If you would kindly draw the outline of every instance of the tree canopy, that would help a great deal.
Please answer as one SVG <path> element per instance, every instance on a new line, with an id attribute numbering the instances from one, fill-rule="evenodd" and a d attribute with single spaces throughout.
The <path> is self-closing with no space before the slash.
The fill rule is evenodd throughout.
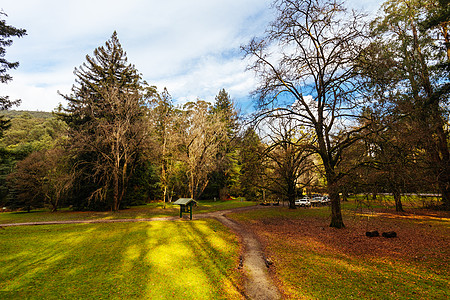
<path id="1" fill-rule="evenodd" d="M 446 54 L 448 17 L 445 22 L 445 9 L 441 8 L 442 2 L 434 0 L 412 0 L 396 1 L 388 0 L 382 6 L 381 14 L 372 24 L 375 40 L 369 47 L 371 55 L 365 57 L 367 63 L 366 70 L 378 68 L 378 74 L 370 73 L 367 77 L 372 87 L 376 87 L 377 91 L 374 98 L 381 104 L 388 104 L 394 113 L 409 120 L 410 136 L 416 137 L 412 142 L 417 149 L 421 149 L 427 155 L 421 156 L 426 162 L 426 168 L 434 173 L 435 183 L 439 188 L 446 206 L 450 209 L 450 159 L 448 121 L 449 90 L 450 78 L 442 66 L 448 64 L 449 58 Z M 428 30 L 420 30 L 423 24 L 428 24 Z M 446 46 L 442 48 L 442 40 Z"/>
<path id="2" fill-rule="evenodd" d="M 75 69 L 76 80 L 72 90 L 72 94 L 63 96 L 68 102 L 68 107 L 58 115 L 69 125 L 70 143 L 71 150 L 74 154 L 74 165 L 78 177 L 75 195 L 80 195 L 75 200 L 77 205 L 88 206 L 92 203 L 99 207 L 110 206 L 114 211 L 119 210 L 121 202 L 126 193 L 129 180 L 133 174 L 142 151 L 147 133 L 143 119 L 145 115 L 145 100 L 146 94 L 141 77 L 135 67 L 127 62 L 126 54 L 120 43 L 115 31 L 105 45 L 94 50 L 94 57 L 86 56 L 87 61 L 79 68 Z"/>
<path id="3" fill-rule="evenodd" d="M 242 48 L 246 55 L 255 61 L 248 67 L 258 75 L 260 84 L 254 93 L 258 98 L 260 107 L 266 109 L 257 117 L 264 117 L 273 110 L 277 110 L 279 115 L 289 115 L 296 118 L 297 122 L 314 131 L 316 140 L 311 146 L 321 159 L 326 173 L 328 188 L 332 204 L 332 217 L 331 226 L 340 228 L 344 226 L 341 215 L 339 193 L 337 185 L 341 175 L 336 172 L 343 150 L 359 138 L 360 129 L 353 127 L 354 121 L 360 117 L 362 107 L 354 59 L 359 56 L 364 45 L 364 28 L 363 15 L 348 11 L 339 1 L 296 1 L 280 0 L 273 3 L 277 14 L 275 21 L 267 28 L 265 37 L 255 38 Z"/>
<path id="4" fill-rule="evenodd" d="M 0 119 L 0 197 L 8 206 L 30 208 L 45 205 L 55 210 L 62 205 L 72 205 L 73 209 L 116 210 L 153 200 L 171 201 L 175 197 L 202 199 L 244 197 L 249 200 L 287 200 L 294 210 L 297 197 L 304 193 L 328 193 L 331 203 L 331 227 L 342 228 L 341 197 L 345 200 L 348 193 L 393 193 L 397 211 L 402 211 L 402 193 L 440 192 L 446 209 L 450 209 L 449 95 L 450 81 L 449 4 L 448 0 L 386 0 L 375 19 L 369 21 L 368 16 L 347 8 L 345 2 L 336 0 L 273 0 L 274 18 L 261 36 L 254 38 L 240 48 L 257 80 L 252 95 L 257 106 L 244 122 L 231 95 L 222 87 L 212 103 L 200 98 L 186 102 L 173 98 L 168 89 L 149 85 L 128 58 L 115 31 L 104 45 L 97 47 L 74 72 L 75 80 L 70 93 L 62 96 L 68 103 L 49 115 L 14 112 L 10 129 L 3 113 Z M 13 37 L 22 37 L 27 31 L 7 25 L 3 19 L 7 15 L 0 12 L 0 83 L 11 81 L 8 71 L 17 68 L 18 63 L 5 60 L 5 48 L 11 45 Z M 0 99 L 0 111 L 17 103 L 5 96 Z"/>

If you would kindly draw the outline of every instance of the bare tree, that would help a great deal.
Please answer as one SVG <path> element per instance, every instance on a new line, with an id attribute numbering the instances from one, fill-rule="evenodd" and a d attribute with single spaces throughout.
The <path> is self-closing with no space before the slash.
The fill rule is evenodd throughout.
<path id="1" fill-rule="evenodd" d="M 166 88 L 159 94 L 155 98 L 154 108 L 151 111 L 150 119 L 152 123 L 152 127 L 155 132 L 158 147 L 154 148 L 157 152 L 155 156 L 160 170 L 160 184 L 163 194 L 164 205 L 168 201 L 170 201 L 174 189 L 172 177 L 176 176 L 177 169 L 175 168 L 176 164 L 179 159 L 179 149 L 177 149 L 177 142 L 179 142 L 178 132 L 176 130 L 176 125 L 179 124 L 179 120 L 180 112 L 173 105 L 171 96 Z"/>
<path id="2" fill-rule="evenodd" d="M 128 182 L 134 171 L 140 154 L 144 149 L 144 143 L 147 136 L 147 132 L 143 118 L 142 97 L 138 91 L 124 93 L 115 87 L 106 88 L 99 92 L 102 99 L 102 107 L 107 108 L 109 117 L 96 117 L 99 113 L 98 109 L 87 110 L 89 121 L 82 125 L 79 131 L 74 132 L 72 150 L 76 151 L 77 155 L 83 156 L 83 153 L 96 155 L 96 159 L 80 160 L 81 170 L 95 171 L 91 174 L 85 174 L 85 176 L 91 176 L 99 187 L 91 194 L 90 199 L 105 200 L 109 191 L 112 190 L 113 201 L 111 209 L 118 212 L 122 200 L 128 186 Z M 88 107 L 97 107 L 95 103 L 97 96 L 94 100 L 87 96 L 83 99 Z"/>
<path id="3" fill-rule="evenodd" d="M 342 175 L 336 171 L 343 150 L 359 139 L 360 128 L 353 127 L 354 121 L 361 116 L 361 104 L 358 92 L 357 74 L 353 65 L 354 59 L 360 54 L 364 39 L 364 31 L 363 15 L 347 11 L 342 4 L 334 0 L 278 0 L 273 3 L 277 13 L 275 21 L 269 26 L 264 37 L 258 39 L 254 38 L 250 43 L 242 48 L 248 58 L 252 59 L 249 69 L 255 71 L 261 81 L 254 93 L 258 98 L 260 107 L 265 109 L 257 117 L 262 117 L 271 113 L 271 109 L 277 109 L 280 115 L 290 115 L 307 128 L 315 132 L 315 142 L 312 146 L 313 151 L 317 153 L 321 160 L 325 171 L 328 192 L 331 200 L 332 212 L 331 227 L 344 228 L 341 212 L 338 182 Z"/>
<path id="4" fill-rule="evenodd" d="M 53 212 L 57 211 L 61 201 L 71 187 L 74 179 L 73 173 L 69 168 L 67 161 L 67 153 L 61 148 L 56 147 L 52 149 L 37 151 L 32 153 L 26 158 L 18 163 L 15 171 L 9 175 L 9 181 L 13 184 L 17 194 L 17 199 L 18 203 L 13 204 L 13 206 L 20 207 L 26 207 L 28 211 L 33 207 L 43 207 L 45 204 L 50 206 Z"/>
<path id="5" fill-rule="evenodd" d="M 212 171 L 215 171 L 217 167 L 217 156 L 220 150 L 219 146 L 226 138 L 226 129 L 220 113 L 210 113 L 210 104 L 204 101 L 200 101 L 185 103 L 184 110 L 184 123 L 182 128 L 180 137 L 182 142 L 182 147 L 184 150 L 184 159 L 187 169 L 187 175 L 189 182 L 189 191 L 192 198 L 198 198 L 206 187 L 209 181 L 208 177 Z"/>
<path id="6" fill-rule="evenodd" d="M 263 127 L 268 129 L 264 135 L 268 146 L 261 153 L 265 168 L 265 172 L 262 174 L 264 186 L 263 187 L 279 195 L 288 200 L 289 208 L 295 208 L 295 199 L 297 192 L 310 184 L 313 178 L 313 174 L 314 164 L 311 155 L 310 143 L 313 140 L 311 134 L 303 131 L 301 126 L 298 125 L 295 119 L 288 116 L 279 117 L 275 115 L 270 118 L 266 118 Z"/>

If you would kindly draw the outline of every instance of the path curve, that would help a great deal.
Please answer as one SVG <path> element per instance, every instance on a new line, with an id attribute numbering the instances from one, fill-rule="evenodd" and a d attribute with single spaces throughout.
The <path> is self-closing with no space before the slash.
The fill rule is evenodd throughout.
<path id="1" fill-rule="evenodd" d="M 246 275 L 245 290 L 246 295 L 249 299 L 260 300 L 270 300 L 281 299 L 281 296 L 277 288 L 268 274 L 268 267 L 261 244 L 253 233 L 245 228 L 240 224 L 226 217 L 226 211 L 211 213 L 211 216 L 217 219 L 223 224 L 231 229 L 240 236 L 244 249 L 242 263 L 244 271 Z"/>
<path id="2" fill-rule="evenodd" d="M 269 276 L 267 264 L 261 244 L 253 233 L 245 228 L 240 224 L 226 217 L 226 214 L 234 212 L 250 210 L 260 208 L 257 206 L 246 207 L 214 212 L 198 214 L 194 215 L 193 219 L 215 218 L 223 224 L 231 229 L 240 237 L 244 250 L 242 261 L 242 266 L 246 276 L 245 289 L 245 296 L 250 299 L 255 300 L 272 300 L 281 299 L 281 295 Z M 178 217 L 158 217 L 156 218 L 126 219 L 90 220 L 49 221 L 39 222 L 16 223 L 4 224 L 0 224 L 0 228 L 4 227 L 42 225 L 71 224 L 92 223 L 112 223 L 135 222 L 168 221 L 175 221 L 181 219 Z"/>

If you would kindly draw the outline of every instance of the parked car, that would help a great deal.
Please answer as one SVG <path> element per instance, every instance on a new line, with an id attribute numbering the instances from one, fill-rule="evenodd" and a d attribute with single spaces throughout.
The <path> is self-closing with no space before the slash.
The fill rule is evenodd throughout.
<path id="1" fill-rule="evenodd" d="M 312 206 L 319 206 L 317 205 L 322 204 L 322 198 L 324 197 L 320 196 L 317 196 L 313 197 L 310 201 Z"/>
<path id="2" fill-rule="evenodd" d="M 311 206 L 311 203 L 309 198 L 307 197 L 303 197 L 303 198 L 295 200 L 295 205 L 304 207 L 308 207 Z"/>
<path id="3" fill-rule="evenodd" d="M 330 200 L 328 196 L 323 196 L 321 200 L 321 203 L 325 205 L 329 204 Z"/>

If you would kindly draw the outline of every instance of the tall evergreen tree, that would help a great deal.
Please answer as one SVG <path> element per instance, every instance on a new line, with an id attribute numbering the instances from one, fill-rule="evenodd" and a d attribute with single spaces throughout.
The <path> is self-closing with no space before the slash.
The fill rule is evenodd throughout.
<path id="1" fill-rule="evenodd" d="M 236 138 L 239 126 L 237 113 L 232 100 L 230 96 L 225 89 L 221 89 L 215 98 L 215 102 L 211 112 L 217 115 L 221 120 L 225 130 L 226 134 L 222 143 L 219 148 L 219 151 L 217 157 L 217 170 L 211 174 L 211 179 L 209 189 L 215 189 L 214 196 L 215 197 L 225 198 L 229 196 L 232 184 L 237 180 L 237 175 L 234 171 L 237 163 L 236 144 Z"/>
<path id="2" fill-rule="evenodd" d="M 242 194 L 248 201 L 256 201 L 261 199 L 261 191 L 263 187 L 263 176 L 264 172 L 261 155 L 264 148 L 262 143 L 258 135 L 253 128 L 248 128 L 244 133 L 240 145 L 240 150 L 239 152 L 241 168 L 239 181 Z"/>
<path id="3" fill-rule="evenodd" d="M 11 46 L 12 42 L 11 37 L 21 37 L 27 34 L 25 29 L 19 29 L 12 26 L 6 24 L 6 21 L 2 18 L 8 16 L 2 11 L 0 11 L 0 83 L 7 83 L 13 79 L 7 72 L 8 70 L 15 69 L 19 66 L 19 62 L 10 62 L 5 59 L 6 50 L 5 47 Z M 19 104 L 21 100 L 11 101 L 8 96 L 0 96 L 0 111 L 6 110 L 10 108 L 11 106 Z M 9 121 L 4 116 L 0 116 L 0 138 L 2 135 L 4 130 L 8 128 L 10 125 Z"/>
<path id="4" fill-rule="evenodd" d="M 113 113 L 112 107 L 105 107 L 106 103 L 103 100 L 102 92 L 106 88 L 113 86 L 118 89 L 119 94 L 124 94 L 139 91 L 142 86 L 142 82 L 141 77 L 134 65 L 128 63 L 126 53 L 123 49 L 119 41 L 116 30 L 105 45 L 95 49 L 93 53 L 93 57 L 86 55 L 86 61 L 79 68 L 75 68 L 74 73 L 76 77 L 75 84 L 72 88 L 72 94 L 68 95 L 62 95 L 68 102 L 68 106 L 60 116 L 70 127 L 74 129 L 78 126 L 90 121 L 92 117 L 101 118 L 110 118 Z M 91 104 L 87 106 L 85 99 L 88 97 L 93 100 Z M 93 116 L 86 112 L 93 112 Z"/>
<path id="5" fill-rule="evenodd" d="M 134 66 L 128 63 L 126 55 L 120 43 L 115 31 L 105 45 L 94 50 L 94 57 L 86 56 L 87 61 L 79 68 L 75 68 L 76 82 L 72 89 L 72 94 L 63 96 L 68 102 L 68 107 L 58 115 L 68 123 L 70 131 L 70 146 L 74 154 L 74 165 L 78 173 L 74 193 L 75 197 L 74 204 L 80 208 L 88 208 L 104 209 L 109 206 L 113 210 L 118 210 L 126 192 L 129 180 L 132 175 L 142 149 L 145 136 L 145 127 L 142 121 L 144 116 L 144 84 L 139 73 Z"/>
<path id="6" fill-rule="evenodd" d="M 213 113 L 221 113 L 221 117 L 224 122 L 227 129 L 227 132 L 230 138 L 230 139 L 234 138 L 237 132 L 238 128 L 238 116 L 232 100 L 230 95 L 226 91 L 225 89 L 221 89 L 215 99 L 215 103 L 212 110 Z"/>

